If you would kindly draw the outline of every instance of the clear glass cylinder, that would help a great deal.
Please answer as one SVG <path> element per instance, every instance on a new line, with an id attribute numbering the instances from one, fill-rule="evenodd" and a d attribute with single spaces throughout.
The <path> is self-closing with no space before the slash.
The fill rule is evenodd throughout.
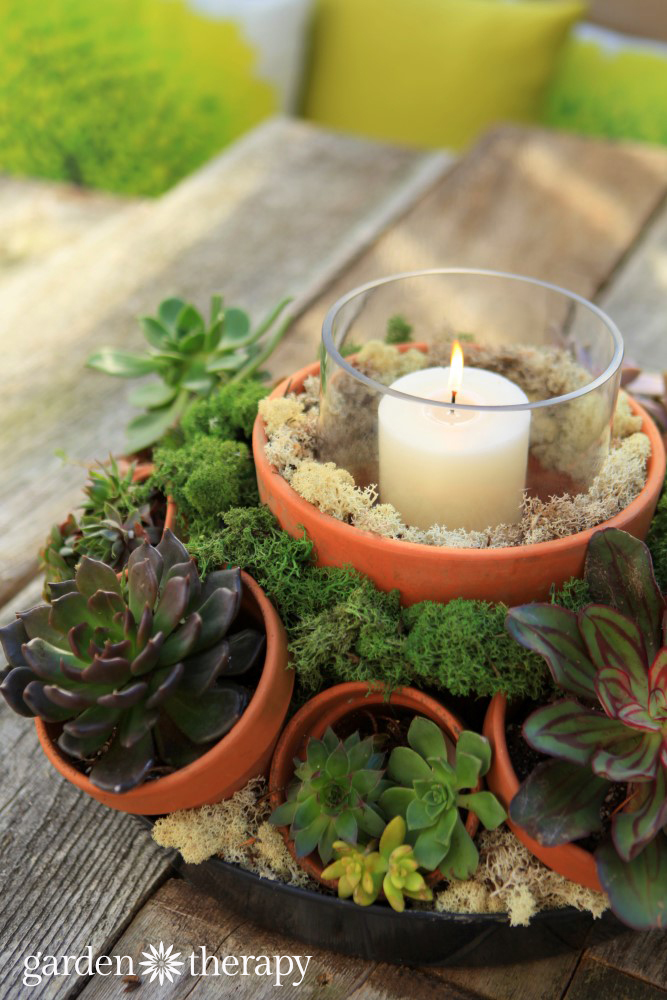
<path id="1" fill-rule="evenodd" d="M 519 521 L 525 492 L 541 498 L 586 492 L 602 468 L 609 451 L 623 352 L 622 336 L 610 318 L 586 299 L 548 283 L 517 275 L 466 269 L 437 269 L 388 277 L 361 287 L 342 297 L 327 314 L 323 329 L 318 457 L 349 471 L 358 487 L 376 487 L 380 503 L 393 504 L 407 525 L 425 529 L 435 524 L 471 531 Z M 462 376 L 452 352 L 457 341 L 463 352 Z"/>

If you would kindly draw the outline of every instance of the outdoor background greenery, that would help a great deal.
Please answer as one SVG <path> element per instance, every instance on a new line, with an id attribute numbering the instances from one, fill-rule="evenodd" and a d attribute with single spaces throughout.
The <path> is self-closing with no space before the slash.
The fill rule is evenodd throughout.
<path id="1" fill-rule="evenodd" d="M 158 195 L 274 110 L 275 98 L 270 87 L 253 76 L 254 55 L 232 23 L 204 18 L 189 8 L 185 0 L 49 0 L 40 4 L 18 0 L 0 0 L 0 172 L 64 180 L 127 194 Z"/>

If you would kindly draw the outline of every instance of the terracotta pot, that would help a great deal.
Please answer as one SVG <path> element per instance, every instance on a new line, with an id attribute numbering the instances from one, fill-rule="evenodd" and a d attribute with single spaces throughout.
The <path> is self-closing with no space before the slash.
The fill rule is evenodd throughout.
<path id="1" fill-rule="evenodd" d="M 399 589 L 403 605 L 410 605 L 426 599 L 444 603 L 458 597 L 505 603 L 510 606 L 547 599 L 552 585 L 558 588 L 572 577 L 582 577 L 587 546 L 594 532 L 609 527 L 620 528 L 643 540 L 646 536 L 665 479 L 665 449 L 657 427 L 643 408 L 631 400 L 632 410 L 643 417 L 643 429 L 652 443 L 645 487 L 634 501 L 617 515 L 594 528 L 565 538 L 526 546 L 479 550 L 436 547 L 385 538 L 356 528 L 323 513 L 299 496 L 267 460 L 265 454 L 267 439 L 261 417 L 256 418 L 253 433 L 253 449 L 260 498 L 273 512 L 283 529 L 294 537 L 302 537 L 304 529 L 313 542 L 318 565 L 339 567 L 351 565 L 385 591 Z M 319 374 L 319 364 L 311 364 L 281 383 L 272 394 L 272 398 L 282 396 L 288 391 L 301 391 L 306 376 Z"/>
<path id="2" fill-rule="evenodd" d="M 519 789 L 520 782 L 514 770 L 507 746 L 505 725 L 507 701 L 504 695 L 498 694 L 492 700 L 487 711 L 483 731 L 493 750 L 492 766 L 486 777 L 487 783 L 508 812 L 510 802 Z M 520 827 L 508 819 L 508 826 L 525 847 L 546 866 L 570 880 L 599 892 L 603 891 L 598 877 L 594 855 L 574 843 L 559 847 L 543 847 Z"/>
<path id="3" fill-rule="evenodd" d="M 53 765 L 68 781 L 95 799 L 119 811 L 148 815 L 158 815 L 220 801 L 229 797 L 255 776 L 267 774 L 272 754 L 289 706 L 294 682 L 294 672 L 287 667 L 287 639 L 282 623 L 271 603 L 254 580 L 243 572 L 243 610 L 264 627 L 267 639 L 265 664 L 257 687 L 244 713 L 234 727 L 210 750 L 197 760 L 167 776 L 150 781 L 126 793 L 116 794 L 101 791 L 60 751 L 55 742 L 61 727 L 36 720 L 37 731 L 42 748 Z"/>
<path id="4" fill-rule="evenodd" d="M 305 759 L 306 748 L 310 738 L 321 739 L 329 725 L 335 729 L 348 715 L 358 712 L 378 710 L 392 706 L 405 709 L 429 719 L 437 724 L 451 743 L 455 744 L 464 727 L 453 714 L 436 700 L 413 688 L 396 689 L 387 699 L 382 685 L 375 685 L 371 694 L 367 682 L 349 682 L 324 690 L 309 701 L 295 714 L 281 736 L 274 753 L 269 782 L 271 802 L 273 809 L 285 801 L 285 792 L 293 777 L 295 758 Z M 281 832 L 289 851 L 297 862 L 309 875 L 328 887 L 335 888 L 335 883 L 322 879 L 323 866 L 316 853 L 304 858 L 298 858 L 287 827 L 282 827 Z M 474 814 L 468 813 L 466 828 L 471 837 L 475 836 L 480 822 Z M 443 878 L 437 870 L 426 878 L 431 886 Z"/>

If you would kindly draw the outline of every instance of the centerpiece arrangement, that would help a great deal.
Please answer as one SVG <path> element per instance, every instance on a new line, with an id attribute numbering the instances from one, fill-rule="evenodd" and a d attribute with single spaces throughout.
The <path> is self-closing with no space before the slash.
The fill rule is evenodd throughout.
<path id="1" fill-rule="evenodd" d="M 157 843 L 181 850 L 186 878 L 305 939 L 371 957 L 410 962 L 445 960 L 484 936 L 486 961 L 526 948 L 532 929 L 554 921 L 560 946 L 575 945 L 588 921 L 605 914 L 606 926 L 663 927 L 667 921 L 667 642 L 663 634 L 667 580 L 667 500 L 659 500 L 666 472 L 662 435 L 648 412 L 620 391 L 622 340 L 612 322 L 592 304 L 550 285 L 514 276 L 458 270 L 406 275 L 374 283 L 343 298 L 326 318 L 321 360 L 270 389 L 261 369 L 290 323 L 272 332 L 286 302 L 253 331 L 247 315 L 214 297 L 209 318 L 181 299 L 169 299 L 143 324 L 147 353 L 98 351 L 90 365 L 118 377 L 158 376 L 132 397 L 147 410 L 131 423 L 128 456 L 92 469 L 81 509 L 53 528 L 42 550 L 46 600 L 0 630 L 7 663 L 0 689 L 12 709 L 35 720 L 46 756 L 66 779 L 109 806 L 148 817 Z"/>

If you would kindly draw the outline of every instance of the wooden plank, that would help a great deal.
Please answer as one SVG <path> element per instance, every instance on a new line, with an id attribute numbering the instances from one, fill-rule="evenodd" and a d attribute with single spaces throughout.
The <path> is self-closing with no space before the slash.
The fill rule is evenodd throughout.
<path id="1" fill-rule="evenodd" d="M 665 319 L 667 296 L 667 203 L 663 205 L 640 241 L 601 294 L 599 300 L 600 304 L 615 320 L 626 342 L 626 354 L 648 370 L 667 370 L 667 340 Z"/>
<path id="2" fill-rule="evenodd" d="M 170 880 L 145 905 L 118 941 L 110 954 L 114 956 L 129 955 L 137 963 L 150 945 L 172 945 L 185 963 L 173 984 L 164 983 L 159 994 L 160 1000 L 181 1000 L 186 997 L 201 1000 L 220 996 L 232 989 L 237 998 L 273 996 L 277 987 L 274 978 L 253 975 L 254 963 L 247 964 L 248 976 L 215 975 L 216 963 L 211 960 L 206 977 L 202 975 L 202 948 L 206 948 L 206 955 L 218 961 L 217 972 L 222 972 L 222 962 L 226 956 L 293 955 L 312 955 L 301 987 L 291 987 L 294 977 L 287 976 L 280 988 L 281 996 L 317 995 L 321 986 L 323 995 L 349 996 L 376 966 L 312 949 L 279 935 L 262 931 L 219 903 L 180 880 Z M 81 1000 L 104 1000 L 117 997 L 119 992 L 118 979 L 94 976 L 81 994 Z M 226 967 L 232 973 L 235 965 L 231 960 Z M 139 974 L 142 981 L 149 982 L 141 969 Z M 194 976 L 190 957 L 195 954 Z"/>
<path id="3" fill-rule="evenodd" d="M 89 944 L 96 954 L 105 951 L 135 911 L 169 873 L 171 853 L 160 850 L 130 817 L 113 811 L 81 794 L 56 774 L 44 756 L 30 722 L 13 714 L 0 698 L 0 728 L 3 750 L 0 760 L 0 846 L 2 881 L 2 906 L 0 910 L 0 996 L 8 998 L 27 995 L 17 993 L 26 956 L 38 953 L 80 955 Z M 1 624 L 11 620 L 15 608 L 28 607 L 39 601 L 40 584 L 36 582 L 17 596 L 15 606 L 0 611 Z M 69 996 L 63 980 L 45 980 L 39 991 L 40 1000 Z"/>
<path id="4" fill-rule="evenodd" d="M 580 959 L 580 951 L 564 953 L 547 959 L 528 961 L 505 966 L 472 968 L 449 968 L 437 971 L 438 977 L 444 982 L 476 991 L 481 995 L 496 1000 L 559 1000 L 570 981 Z"/>
<path id="5" fill-rule="evenodd" d="M 183 882 L 170 879 L 140 911 L 110 953 L 115 970 L 117 956 L 131 956 L 136 966 L 149 946 L 172 945 L 184 964 L 173 983 L 164 983 L 160 991 L 160 1000 L 212 1000 L 233 989 L 236 998 L 259 1000 L 274 996 L 277 986 L 275 974 L 256 976 L 254 958 L 261 956 L 300 956 L 304 966 L 306 953 L 311 956 L 303 980 L 295 961 L 291 973 L 286 959 L 281 965 L 284 974 L 280 988 L 282 997 L 310 996 L 343 998 L 355 996 L 355 1000 L 381 1000 L 408 996 L 413 1000 L 428 1000 L 435 995 L 455 1000 L 478 1000 L 481 995 L 463 986 L 445 985 L 428 972 L 376 964 L 308 947 L 278 933 L 262 930 Z M 80 1000 L 109 1000 L 118 996 L 118 980 L 113 977 L 94 976 L 82 992 Z M 202 976 L 202 947 L 209 959 L 208 975 Z M 249 959 L 243 976 L 242 956 L 254 956 Z M 223 975 L 223 963 L 226 957 L 230 977 Z M 140 971 L 142 982 L 148 978 Z"/>
<path id="6" fill-rule="evenodd" d="M 629 932 L 594 946 L 587 952 L 587 956 L 630 975 L 646 981 L 656 987 L 667 989 L 667 933 L 657 930 L 640 934 Z"/>
<path id="7" fill-rule="evenodd" d="M 345 291 L 386 274 L 436 266 L 470 266 L 518 272 L 557 283 L 590 298 L 594 297 L 637 239 L 667 192 L 667 151 L 568 136 L 564 134 L 511 128 L 489 134 L 395 225 L 374 243 L 367 253 L 354 262 L 299 321 L 290 341 L 280 347 L 280 370 L 292 370 L 304 362 L 306 342 L 312 357 L 327 308 Z"/>
<path id="8" fill-rule="evenodd" d="M 143 340 L 134 317 L 155 308 L 166 295 L 181 294 L 205 306 L 215 290 L 259 316 L 287 293 L 305 301 L 424 189 L 446 170 L 449 158 L 442 154 L 423 154 L 322 132 L 304 123 L 276 120 L 255 131 L 161 199 L 129 207 L 36 269 L 7 281 L 0 288 L 0 342 L 3 353 L 0 422 L 0 464 L 4 472 L 0 494 L 0 604 L 35 572 L 36 550 L 53 520 L 60 520 L 78 501 L 86 463 L 123 448 L 125 425 L 130 415 L 127 384 L 84 369 L 88 353 L 104 344 L 137 349 Z M 66 466 L 54 454 L 59 447 L 72 457 Z"/>
<path id="9" fill-rule="evenodd" d="M 56 251 L 84 235 L 94 226 L 114 215 L 129 204 L 131 199 L 73 185 L 32 179 L 0 176 L 0 281 L 28 267 L 34 267 Z"/>
<path id="10" fill-rule="evenodd" d="M 667 990 L 649 984 L 642 980 L 625 975 L 617 970 L 602 964 L 590 958 L 586 958 L 581 964 L 564 996 L 564 1000 L 599 1000 L 605 996 L 618 1000 L 665 1000 Z"/>

